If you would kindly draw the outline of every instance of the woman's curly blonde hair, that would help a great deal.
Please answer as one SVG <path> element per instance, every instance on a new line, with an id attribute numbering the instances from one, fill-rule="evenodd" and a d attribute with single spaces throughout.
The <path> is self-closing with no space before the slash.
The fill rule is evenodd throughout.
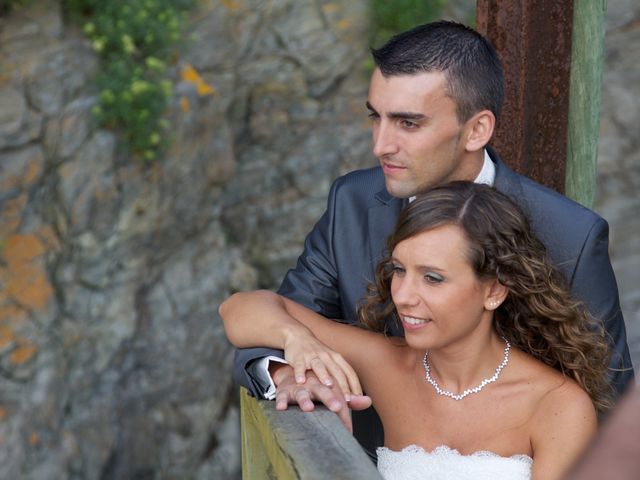
<path id="1" fill-rule="evenodd" d="M 390 289 L 393 273 L 390 255 L 398 243 L 422 232 L 446 225 L 456 225 L 462 229 L 469 243 L 468 259 L 479 279 L 495 278 L 508 289 L 508 296 L 494 314 L 494 326 L 498 334 L 503 336 L 520 349 L 575 380 L 590 396 L 596 408 L 602 412 L 611 406 L 612 391 L 607 378 L 610 350 L 602 325 L 590 317 L 583 306 L 570 295 L 565 279 L 547 257 L 545 247 L 532 233 L 526 216 L 508 197 L 489 186 L 457 181 L 432 189 L 421 195 L 402 211 L 393 234 L 389 237 L 387 245 L 388 256 L 377 266 L 375 284 L 369 285 L 367 296 L 359 309 L 360 324 L 377 331 L 387 332 L 386 318 L 392 315 L 397 320 L 397 313 L 391 297 Z"/>

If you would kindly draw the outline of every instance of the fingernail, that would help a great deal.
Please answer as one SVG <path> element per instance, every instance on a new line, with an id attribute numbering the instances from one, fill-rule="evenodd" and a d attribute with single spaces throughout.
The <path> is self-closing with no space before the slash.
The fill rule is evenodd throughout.
<path id="1" fill-rule="evenodd" d="M 345 401 L 349 402 L 350 400 L 351 402 L 351 398 L 352 398 L 350 394 L 346 394 L 344 395 Z"/>
<path id="2" fill-rule="evenodd" d="M 334 401 L 332 402 L 330 407 L 331 411 L 339 411 L 341 406 L 339 401 Z"/>
<path id="3" fill-rule="evenodd" d="M 323 383 L 327 386 L 332 386 L 333 384 L 333 383 L 330 378 L 329 380 L 328 378 L 323 381 Z"/>
<path id="4" fill-rule="evenodd" d="M 296 377 L 296 382 L 299 383 L 304 383 L 305 379 L 305 377 L 301 375 L 297 376 Z"/>

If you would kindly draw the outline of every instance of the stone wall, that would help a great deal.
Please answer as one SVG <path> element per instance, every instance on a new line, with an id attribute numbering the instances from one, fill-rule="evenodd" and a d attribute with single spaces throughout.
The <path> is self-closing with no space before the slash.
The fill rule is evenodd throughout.
<path id="1" fill-rule="evenodd" d="M 78 28 L 64 23 L 57 0 L 39 0 L 0 21 L 0 478 L 51 479 L 193 478 L 206 479 L 238 478 L 239 462 L 237 391 L 230 378 L 232 354 L 217 316 L 217 306 L 231 291 L 272 284 L 296 258 L 303 234 L 321 213 L 331 179 L 367 159 L 369 136 L 362 116 L 366 82 L 362 67 L 367 20 L 365 1 L 278 0 L 200 1 L 173 74 L 178 81 L 170 113 L 172 146 L 165 159 L 147 165 L 130 160 L 119 148 L 113 133 L 95 127 L 89 113 L 97 98 L 92 81 L 99 61 Z M 200 77 L 180 76 L 190 64 Z M 198 82 L 212 87 L 199 90 Z"/>
<path id="2" fill-rule="evenodd" d="M 603 73 L 601 124 L 599 146 L 597 199 L 595 208 L 610 224 L 610 252 L 620 291 L 620 299 L 627 327 L 628 341 L 636 373 L 640 371 L 640 196 L 640 141 L 637 131 L 640 120 L 640 4 L 633 0 L 609 0 L 605 41 L 605 55 Z"/>

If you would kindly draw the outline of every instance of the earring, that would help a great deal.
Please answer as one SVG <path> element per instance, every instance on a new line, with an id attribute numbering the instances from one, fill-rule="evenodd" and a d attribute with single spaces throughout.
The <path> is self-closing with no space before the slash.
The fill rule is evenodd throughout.
<path id="1" fill-rule="evenodd" d="M 491 302 L 490 305 L 491 308 L 494 309 L 498 308 L 498 306 L 502 303 L 499 301 L 495 300 Z"/>

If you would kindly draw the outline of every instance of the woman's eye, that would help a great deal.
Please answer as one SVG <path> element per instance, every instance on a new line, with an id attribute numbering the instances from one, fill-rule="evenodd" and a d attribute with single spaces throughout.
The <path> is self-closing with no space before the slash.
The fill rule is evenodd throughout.
<path id="1" fill-rule="evenodd" d="M 430 283 L 441 283 L 444 279 L 441 275 L 434 273 L 426 273 L 424 277 L 427 282 Z"/>
<path id="2" fill-rule="evenodd" d="M 391 273 L 395 275 L 401 274 L 405 272 L 404 268 L 398 265 L 391 265 L 390 268 Z"/>

